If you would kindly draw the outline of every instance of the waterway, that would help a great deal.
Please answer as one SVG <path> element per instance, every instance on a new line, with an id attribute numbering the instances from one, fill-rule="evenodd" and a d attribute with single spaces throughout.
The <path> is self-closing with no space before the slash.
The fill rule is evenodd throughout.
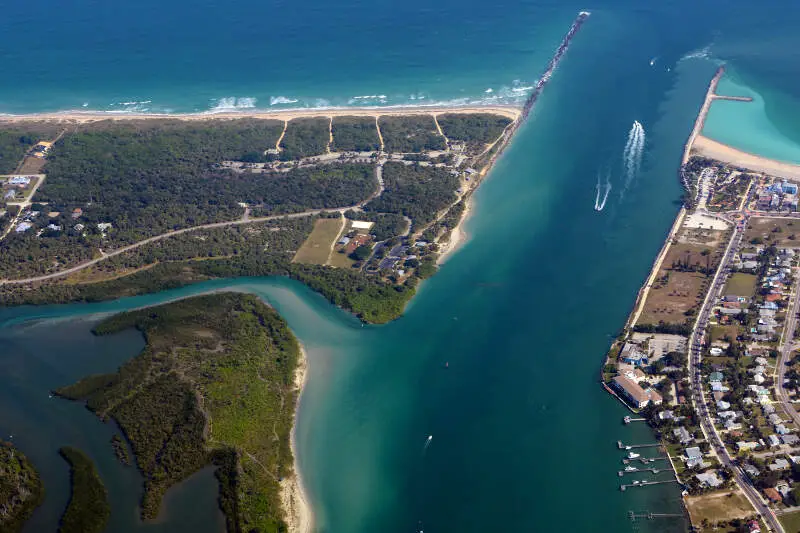
<path id="1" fill-rule="evenodd" d="M 275 306 L 308 349 L 311 374 L 298 417 L 298 458 L 321 533 L 547 531 L 632 531 L 627 511 L 678 512 L 679 490 L 669 485 L 618 491 L 621 453 L 614 443 L 653 441 L 643 424 L 621 425 L 625 410 L 597 384 L 597 372 L 604 353 L 623 323 L 678 208 L 680 189 L 676 175 L 684 143 L 720 56 L 740 72 L 753 72 L 761 60 L 735 48 L 736 38 L 753 44 L 773 29 L 749 1 L 699 7 L 691 3 L 653 5 L 610 0 L 597 5 L 523 128 L 476 195 L 474 215 L 466 226 L 471 238 L 421 290 L 402 319 L 386 326 L 365 327 L 300 284 L 282 279 L 224 280 L 163 293 L 100 304 L 0 310 L 0 435 L 12 437 L 41 470 L 49 495 L 26 531 L 53 531 L 66 499 L 67 469 L 55 450 L 65 443 L 82 447 L 93 457 L 109 487 L 113 513 L 111 531 L 219 531 L 222 522 L 211 502 L 215 485 L 207 470 L 171 494 L 161 523 L 143 526 L 136 520 L 137 473 L 116 464 L 108 441 L 113 431 L 77 405 L 49 398 L 47 391 L 88 373 L 111 370 L 141 347 L 143 341 L 132 332 L 96 339 L 88 332 L 97 315 L 223 288 L 253 291 Z M 409 3 L 402 8 L 379 3 L 345 9 L 350 25 L 329 24 L 342 16 L 337 5 L 317 2 L 282 25 L 266 22 L 270 2 L 254 14 L 208 3 L 181 14 L 187 24 L 174 24 L 177 15 L 165 7 L 160 19 L 153 1 L 115 10 L 117 37 L 96 19 L 113 17 L 106 7 L 63 14 L 60 27 L 43 18 L 42 35 L 31 35 L 32 51 L 49 42 L 52 54 L 36 53 L 40 61 L 24 62 L 16 51 L 2 60 L 41 81 L 37 90 L 6 83 L 0 93 L 3 110 L 18 112 L 68 108 L 85 99 L 107 110 L 112 93 L 141 100 L 162 98 L 165 108 L 206 110 L 208 101 L 225 95 L 252 96 L 254 78 L 265 95 L 311 94 L 312 83 L 345 102 L 348 94 L 377 94 L 389 79 L 406 104 L 417 89 L 451 100 L 463 89 L 473 97 L 494 86 L 536 78 L 578 10 L 588 6 L 554 1 L 497 6 L 486 17 L 483 5 Z M 118 68 L 102 57 L 75 59 L 85 49 L 111 51 L 129 42 L 138 43 Z M 639 171 L 627 175 L 623 153 L 636 120 L 645 132 L 633 151 Z M 637 524 L 637 531 L 684 531 L 681 520 Z M 321 31 L 306 49 L 294 28 L 300 19 Z M 598 179 L 612 186 L 602 211 L 595 210 Z M 779 94 L 790 94 L 792 84 L 772 73 L 767 79 Z M 81 67 L 60 78 L 46 67 L 60 61 Z M 214 24 L 240 30 L 201 43 Z M 144 76 L 153 45 L 170 52 L 151 64 L 153 75 Z M 269 46 L 251 46 L 259 36 L 269 45 L 288 44 L 277 59 Z M 793 138 L 788 126 L 771 121 L 784 135 Z M 418 37 L 409 53 L 408 32 Z M 352 73 L 374 64 L 361 78 Z M 768 111 L 773 100 L 761 89 Z M 215 88 L 210 78 L 230 81 Z M 211 76 L 207 64 L 222 65 Z M 319 55 L 321 42 L 331 54 Z M 142 12 L 151 24 L 143 29 Z"/>

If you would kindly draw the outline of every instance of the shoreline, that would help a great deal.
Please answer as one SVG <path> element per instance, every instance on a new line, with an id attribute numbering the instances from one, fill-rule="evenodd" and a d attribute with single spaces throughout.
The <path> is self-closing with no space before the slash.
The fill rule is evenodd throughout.
<path id="1" fill-rule="evenodd" d="M 294 376 L 294 384 L 298 392 L 294 413 L 292 428 L 290 436 L 290 446 L 293 457 L 293 474 L 280 481 L 280 495 L 282 507 L 285 513 L 289 533 L 311 533 L 313 526 L 313 510 L 308 500 L 307 493 L 300 473 L 296 441 L 296 430 L 301 398 L 308 379 L 308 357 L 303 344 L 298 340 L 300 358 Z"/>
<path id="2" fill-rule="evenodd" d="M 465 208 L 457 224 L 451 231 L 450 239 L 443 249 L 440 249 L 435 265 L 440 266 L 446 262 L 450 257 L 455 252 L 467 243 L 470 237 L 465 231 L 463 227 L 472 214 L 473 205 L 472 204 L 472 195 L 470 194 L 468 198 L 464 200 Z"/>
<path id="3" fill-rule="evenodd" d="M 695 155 L 706 157 L 756 172 L 771 174 L 783 178 L 800 179 L 800 165 L 768 158 L 733 147 L 700 134 L 696 138 L 692 147 Z"/>
<path id="4" fill-rule="evenodd" d="M 324 117 L 328 118 L 349 116 L 364 117 L 443 114 L 454 113 L 462 114 L 483 113 L 499 114 L 516 121 L 522 114 L 522 108 L 514 105 L 478 105 L 448 106 L 434 105 L 428 106 L 418 105 L 412 106 L 306 108 L 269 110 L 206 112 L 169 114 L 165 113 L 129 113 L 73 110 L 69 111 L 26 114 L 22 115 L 0 114 L 0 123 L 18 123 L 44 121 L 66 122 L 82 124 L 107 120 L 117 121 L 136 120 L 210 120 L 261 119 L 290 120 L 298 118 Z"/>

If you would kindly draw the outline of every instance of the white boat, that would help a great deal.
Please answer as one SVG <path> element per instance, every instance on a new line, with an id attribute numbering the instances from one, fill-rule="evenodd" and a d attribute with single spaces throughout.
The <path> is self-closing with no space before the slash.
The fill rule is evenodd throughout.
<path id="1" fill-rule="evenodd" d="M 633 483 L 633 485 L 639 485 L 640 483 L 640 481 L 638 480 L 634 480 Z"/>
<path id="2" fill-rule="evenodd" d="M 631 472 L 636 471 L 638 470 L 634 467 L 630 466 L 626 466 L 624 470 L 627 472 Z"/>
<path id="3" fill-rule="evenodd" d="M 632 451 L 627 455 L 628 459 L 635 459 L 640 457 L 640 454 L 639 454 Z"/>

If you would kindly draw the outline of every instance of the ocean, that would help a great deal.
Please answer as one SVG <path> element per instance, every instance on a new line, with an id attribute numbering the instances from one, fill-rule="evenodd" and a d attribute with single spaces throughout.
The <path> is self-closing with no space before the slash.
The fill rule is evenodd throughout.
<path id="1" fill-rule="evenodd" d="M 171 496 L 161 525 L 140 525 L 136 519 L 136 474 L 115 464 L 108 440 L 111 430 L 78 406 L 47 398 L 49 389 L 87 373 L 105 371 L 136 352 L 142 341 L 131 333 L 96 340 L 88 333 L 97 314 L 225 287 L 256 292 L 277 308 L 309 351 L 311 377 L 302 398 L 297 430 L 300 468 L 316 515 L 317 531 L 325 533 L 539 531 L 685 531 L 683 519 L 631 522 L 628 511 L 681 513 L 679 488 L 668 484 L 619 492 L 620 453 L 615 442 L 653 443 L 653 436 L 643 424 L 621 425 L 625 409 L 598 385 L 598 371 L 607 347 L 620 330 L 680 205 L 677 173 L 684 144 L 715 68 L 723 61 L 730 72 L 719 91 L 760 96 L 752 104 L 713 105 L 705 134 L 743 149 L 786 160 L 800 160 L 798 41 L 794 26 L 800 6 L 786 2 L 755 4 L 743 0 L 659 3 L 607 0 L 588 5 L 569 0 L 404 2 L 238 1 L 104 3 L 86 0 L 68 5 L 45 0 L 35 5 L 9 5 L 2 21 L 0 113 L 28 113 L 82 109 L 113 112 L 204 112 L 340 105 L 403 105 L 519 102 L 530 89 L 579 10 L 592 11 L 525 125 L 476 194 L 474 213 L 465 228 L 471 239 L 421 289 L 403 317 L 390 325 L 365 327 L 298 283 L 272 279 L 225 280 L 111 303 L 0 310 L 0 435 L 12 437 L 41 470 L 49 495 L 26 531 L 52 531 L 66 499 L 67 468 L 54 452 L 63 443 L 86 447 L 109 485 L 113 512 L 111 531 L 217 531 L 222 527 L 213 505 L 196 506 L 193 501 L 213 501 L 213 479 L 204 471 Z"/>

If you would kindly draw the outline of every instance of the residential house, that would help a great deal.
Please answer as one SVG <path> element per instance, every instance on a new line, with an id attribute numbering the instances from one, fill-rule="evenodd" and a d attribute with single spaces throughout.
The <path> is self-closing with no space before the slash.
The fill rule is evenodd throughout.
<path id="1" fill-rule="evenodd" d="M 790 465 L 787 460 L 782 458 L 778 458 L 772 463 L 768 465 L 768 466 L 771 471 L 780 471 L 788 469 Z"/>
<path id="2" fill-rule="evenodd" d="M 712 488 L 716 488 L 722 485 L 723 481 L 717 476 L 716 472 L 705 472 L 707 473 L 697 474 L 694 476 L 700 481 L 702 485 Z"/>
<path id="3" fill-rule="evenodd" d="M 786 434 L 781 436 L 781 440 L 783 444 L 790 445 L 794 445 L 798 444 L 799 441 L 800 443 L 800 437 L 794 434 Z"/>
<path id="4" fill-rule="evenodd" d="M 681 426 L 681 427 L 673 429 L 673 435 L 677 438 L 680 443 L 684 445 L 690 443 L 693 439 L 692 435 L 688 431 L 685 427 Z"/>
<path id="5" fill-rule="evenodd" d="M 767 498 L 769 500 L 774 503 L 778 503 L 782 502 L 782 498 L 779 492 L 774 488 L 769 487 L 763 490 L 764 494 Z"/>

